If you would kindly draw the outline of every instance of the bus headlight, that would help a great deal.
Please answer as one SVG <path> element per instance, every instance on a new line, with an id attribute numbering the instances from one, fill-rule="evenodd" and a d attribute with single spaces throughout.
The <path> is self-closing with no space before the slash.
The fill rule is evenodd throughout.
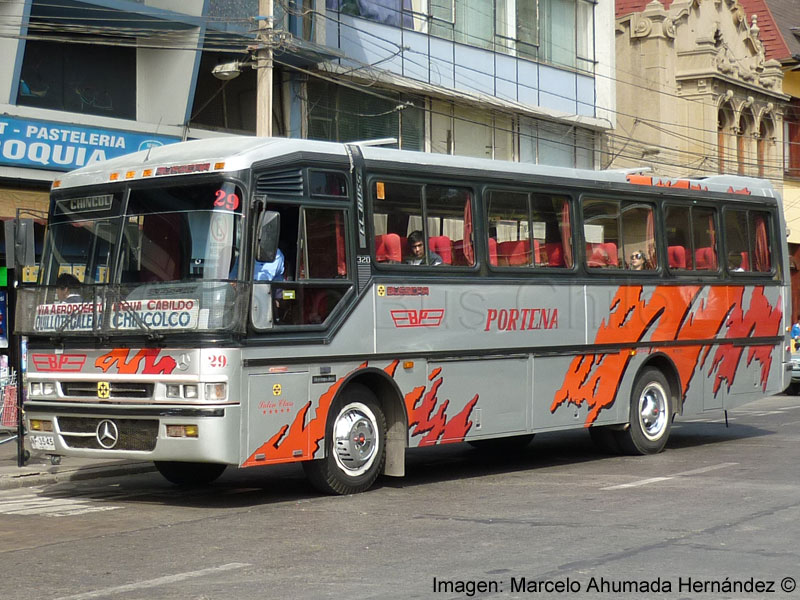
<path id="1" fill-rule="evenodd" d="M 45 396 L 55 396 L 57 393 L 56 384 L 53 382 L 42 382 L 42 394 Z"/>
<path id="2" fill-rule="evenodd" d="M 207 383 L 205 386 L 205 400 L 224 401 L 227 395 L 227 387 L 226 383 Z"/>
<path id="3" fill-rule="evenodd" d="M 29 395 L 34 396 L 41 395 L 42 391 L 42 386 L 41 382 L 30 382 Z"/>
<path id="4" fill-rule="evenodd" d="M 166 387 L 166 398 L 181 398 L 181 394 L 180 385 L 172 384 L 168 384 Z"/>
<path id="5" fill-rule="evenodd" d="M 198 399 L 198 385 L 184 385 L 184 394 L 186 399 Z"/>

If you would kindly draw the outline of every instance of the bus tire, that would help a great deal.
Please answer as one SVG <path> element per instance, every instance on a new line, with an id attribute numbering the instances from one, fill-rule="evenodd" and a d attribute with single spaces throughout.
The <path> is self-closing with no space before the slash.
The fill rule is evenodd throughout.
<path id="1" fill-rule="evenodd" d="M 382 470 L 385 460 L 386 426 L 385 416 L 373 393 L 363 385 L 352 383 L 337 399 L 331 407 L 326 427 L 325 458 L 302 462 L 306 475 L 313 486 L 324 493 L 336 495 L 356 494 L 365 491 L 371 487 Z"/>
<path id="2" fill-rule="evenodd" d="M 784 394 L 789 395 L 794 395 L 792 396 L 800 395 L 800 382 L 793 382 L 784 390 Z"/>
<path id="3" fill-rule="evenodd" d="M 672 414 L 670 386 L 665 376 L 657 368 L 649 367 L 641 372 L 634 384 L 630 403 L 629 426 L 623 430 L 615 432 L 620 448 L 627 454 L 635 455 L 656 454 L 664 449 L 671 430 Z"/>
<path id="4" fill-rule="evenodd" d="M 173 484 L 184 486 L 198 485 L 204 485 L 212 482 L 222 475 L 226 468 L 227 464 L 213 463 L 181 462 L 173 461 L 155 461 L 155 467 L 163 477 Z"/>
<path id="5" fill-rule="evenodd" d="M 589 435 L 596 448 L 600 451 L 607 454 L 617 455 L 623 453 L 617 439 L 617 432 L 608 426 L 593 426 L 589 428 Z"/>

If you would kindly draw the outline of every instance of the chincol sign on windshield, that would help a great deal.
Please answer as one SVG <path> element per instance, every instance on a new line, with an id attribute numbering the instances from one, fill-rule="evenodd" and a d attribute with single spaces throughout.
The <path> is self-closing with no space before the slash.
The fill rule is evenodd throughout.
<path id="1" fill-rule="evenodd" d="M 180 141 L 179 138 L 113 130 L 109 130 L 58 123 L 0 116 L 0 164 L 15 166 L 41 168 L 66 171 L 154 146 L 159 146 Z"/>

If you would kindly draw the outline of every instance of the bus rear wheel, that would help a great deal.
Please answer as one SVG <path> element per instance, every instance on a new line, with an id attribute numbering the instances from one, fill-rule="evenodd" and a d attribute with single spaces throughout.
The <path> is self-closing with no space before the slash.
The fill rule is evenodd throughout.
<path id="1" fill-rule="evenodd" d="M 204 485 L 212 482 L 222 475 L 227 465 L 216 463 L 203 463 L 168 461 L 155 461 L 155 467 L 163 477 L 173 484 L 184 486 L 197 485 Z"/>
<path id="2" fill-rule="evenodd" d="M 301 463 L 312 486 L 325 493 L 342 495 L 360 493 L 370 488 L 382 470 L 385 458 L 386 423 L 384 414 L 371 391 L 360 384 L 351 384 L 334 403 L 331 408 L 326 429 L 325 458 Z"/>
<path id="3" fill-rule="evenodd" d="M 663 450 L 670 434 L 672 418 L 671 393 L 669 384 L 662 372 L 651 367 L 643 370 L 634 385 L 630 402 L 629 425 L 625 430 L 615 432 L 619 445 L 623 452 L 634 455 L 655 454 Z"/>

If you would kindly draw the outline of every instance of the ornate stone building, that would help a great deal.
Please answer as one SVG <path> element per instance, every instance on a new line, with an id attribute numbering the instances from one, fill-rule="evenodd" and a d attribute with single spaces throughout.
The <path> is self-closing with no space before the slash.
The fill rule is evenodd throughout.
<path id="1" fill-rule="evenodd" d="M 769 178 L 780 189 L 783 175 L 781 142 L 784 110 L 789 97 L 781 90 L 783 75 L 780 63 L 766 57 L 756 18 L 749 19 L 738 0 L 617 0 L 616 7 L 617 129 L 609 139 L 607 166 L 614 168 L 651 166 L 657 174 L 699 176 L 723 172 Z"/>

